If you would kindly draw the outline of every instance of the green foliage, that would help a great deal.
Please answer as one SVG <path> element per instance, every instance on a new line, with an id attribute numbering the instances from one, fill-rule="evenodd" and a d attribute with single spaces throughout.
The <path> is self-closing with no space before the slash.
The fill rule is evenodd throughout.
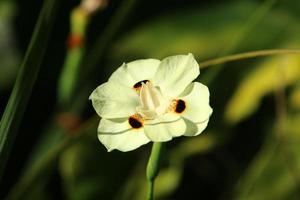
<path id="1" fill-rule="evenodd" d="M 295 87 L 291 93 L 289 97 L 289 102 L 288 102 L 291 107 L 295 110 L 299 111 L 300 109 L 300 86 L 298 82 Z"/>
<path id="2" fill-rule="evenodd" d="M 221 143 L 216 142 L 221 139 L 213 136 L 214 133 L 204 133 L 201 136 L 193 138 L 187 138 L 179 143 L 173 148 L 168 147 L 163 157 L 162 162 L 163 163 L 158 176 L 155 181 L 155 199 L 162 199 L 173 193 L 178 187 L 183 176 L 184 164 L 187 159 L 193 156 L 198 155 L 204 154 L 215 148 L 215 147 Z M 145 173 L 145 159 L 141 159 L 136 165 L 135 169 L 131 175 L 125 183 L 123 188 L 120 193 L 116 197 L 115 199 L 127 200 L 134 199 L 145 199 L 147 192 L 147 182 L 143 177 Z"/>
<path id="3" fill-rule="evenodd" d="M 70 99 L 71 101 L 73 94 L 74 96 L 74 90 L 78 76 L 79 72 L 80 63 L 84 50 L 81 48 L 76 48 L 68 51 L 68 55 L 66 57 L 65 65 L 61 74 L 58 91 L 58 100 L 62 107 L 63 106 L 70 105 Z"/>
<path id="4" fill-rule="evenodd" d="M 298 81 L 300 74 L 300 59 L 298 55 L 291 55 L 287 56 L 279 56 L 275 58 L 272 58 L 263 62 L 257 66 L 241 81 L 235 92 L 229 101 L 225 113 L 225 117 L 228 122 L 232 123 L 236 123 L 244 119 L 256 111 L 263 97 L 275 90 L 282 85 L 289 85 Z"/>
<path id="5" fill-rule="evenodd" d="M 132 169 L 135 157 L 133 154 L 124 156 L 124 154 L 117 152 L 113 152 L 109 154 L 103 149 L 99 149 L 99 142 L 96 137 L 96 135 L 93 137 L 83 138 L 78 142 L 72 145 L 65 151 L 61 155 L 59 163 L 59 170 L 62 177 L 65 194 L 68 198 L 73 200 L 100 199 L 111 199 L 117 192 L 122 185 L 121 184 L 128 176 L 127 171 L 131 171 Z"/>
<path id="6" fill-rule="evenodd" d="M 198 9 L 196 8 L 160 17 L 154 20 L 136 28 L 121 39 L 114 45 L 112 52 L 115 58 L 123 59 L 126 57 L 148 57 L 161 58 L 170 55 L 191 52 L 201 59 L 206 59 L 215 56 L 227 48 L 234 38 L 233 36 L 243 28 L 244 23 L 249 17 L 253 11 L 257 7 L 256 3 L 245 1 L 233 4 L 224 4 L 213 7 L 207 10 Z M 277 19 L 276 15 L 268 17 L 258 24 L 260 29 L 251 34 L 237 49 L 242 50 L 258 49 L 268 45 L 275 40 L 280 41 L 279 35 L 284 34 L 282 31 L 286 23 L 285 19 Z M 271 36 L 268 32 L 272 31 Z"/>
<path id="7" fill-rule="evenodd" d="M 256 158 L 255 158 L 247 169 L 244 176 L 240 180 L 236 188 L 236 194 L 235 199 L 256 200 L 272 199 L 276 200 L 287 199 L 293 200 L 299 198 L 298 185 L 300 165 L 299 152 L 299 144 L 300 140 L 299 135 L 299 114 L 291 116 L 288 120 L 286 132 L 283 133 L 284 141 L 279 142 L 277 135 L 272 133 L 275 130 L 271 130 L 263 146 L 260 150 Z"/>
<path id="8" fill-rule="evenodd" d="M 85 33 L 86 35 L 86 28 L 89 21 L 89 16 L 78 8 L 76 8 L 71 12 L 70 23 L 70 29 L 71 29 L 68 40 L 73 39 L 77 38 L 77 43 L 74 47 L 73 44 L 68 44 L 68 50 L 58 84 L 58 102 L 63 106 L 70 105 L 72 97 L 74 96 L 74 90 L 76 87 L 76 83 L 79 77 L 80 68 L 82 59 L 84 52 L 84 40 L 86 40 Z M 70 43 L 75 41 L 67 41 Z"/>
<path id="9" fill-rule="evenodd" d="M 42 10 L 35 29 L 29 46 L 19 72 L 15 85 L 8 103 L 0 123 L 0 166 L 0 177 L 1 177 L 10 149 L 16 134 L 17 129 L 21 120 L 27 104 L 29 98 L 42 61 L 46 48 L 47 41 L 49 37 L 55 13 L 56 5 L 56 1 L 46 1 Z"/>
<path id="10" fill-rule="evenodd" d="M 18 68 L 18 64 L 20 59 L 15 44 L 15 38 L 13 33 L 12 20 L 16 11 L 16 9 L 14 5 L 11 1 L 4 1 L 0 3 L 0 58 L 0 91 L 7 88 L 11 86 L 16 76 Z"/>
<path id="11" fill-rule="evenodd" d="M 299 157 L 300 91 L 299 81 L 300 73 L 300 59 L 298 55 L 281 55 L 227 64 L 210 86 L 212 106 L 214 110 L 207 132 L 195 138 L 181 138 L 167 147 L 166 155 L 162 162 L 162 166 L 155 183 L 155 198 L 160 199 L 170 199 L 171 195 L 178 191 L 180 185 L 184 182 L 185 168 L 189 159 L 222 151 L 229 151 L 234 154 L 240 141 L 244 142 L 238 150 L 242 157 L 246 156 L 243 147 L 252 145 L 253 141 L 241 140 L 249 130 L 259 144 L 257 152 L 250 148 L 254 153 L 248 158 L 238 160 L 223 158 L 229 165 L 228 170 L 238 174 L 238 181 L 231 177 L 230 184 L 221 190 L 233 199 L 261 200 L 266 199 L 297 199 L 297 185 L 282 150 L 282 145 L 286 145 L 289 153 L 294 160 L 292 165 L 298 172 L 300 165 Z M 96 80 L 98 83 L 107 79 L 106 71 L 114 71 L 122 62 L 143 58 L 161 58 L 173 54 L 193 53 L 199 61 L 215 57 L 226 52 L 240 52 L 271 48 L 299 48 L 300 44 L 298 37 L 300 32 L 298 18 L 297 0 L 289 0 L 287 4 L 279 3 L 249 29 L 249 19 L 261 6 L 260 1 L 226 1 L 213 5 L 209 2 L 205 7 L 196 5 L 192 8 L 179 8 L 171 13 L 158 16 L 128 30 L 119 30 L 129 13 L 134 13 L 134 0 L 124 3 L 112 18 L 109 24 L 96 42 L 87 55 L 83 55 L 83 49 L 76 49 L 68 51 L 58 88 L 59 98 L 68 100 L 64 102 L 64 110 L 72 111 L 74 102 L 79 105 L 81 114 L 89 103 L 86 96 L 90 93 L 88 86 L 94 84 L 89 75 L 93 72 L 103 79 Z M 44 129 L 19 181 L 12 191 L 12 197 L 27 199 L 51 199 L 48 194 L 49 184 L 53 171 L 58 170 L 61 181 L 56 187 L 61 187 L 64 197 L 71 200 L 102 199 L 115 199 L 119 200 L 146 199 L 147 184 L 145 171 L 150 145 L 145 146 L 134 152 L 126 153 L 115 152 L 107 153 L 97 140 L 96 135 L 98 117 L 86 131 L 84 126 L 85 114 L 80 122 L 80 126 L 70 130 L 63 126 L 58 126 L 56 120 L 50 120 Z M 21 69 L 12 97 L 0 125 L 0 142 L 7 137 L 12 139 L 24 112 L 44 51 L 54 12 L 48 10 L 51 20 L 41 24 L 40 29 L 34 36 L 34 41 L 23 65 L 26 70 Z M 287 142 L 283 144 L 276 134 L 274 129 L 256 126 L 251 128 L 248 121 L 256 120 L 253 116 L 262 115 L 265 104 L 261 104 L 264 97 L 271 95 L 280 86 L 288 87 L 287 95 L 289 95 L 288 119 L 285 137 Z M 0 68 L 0 89 L 7 86 L 14 78 L 15 68 L 8 68 L 17 62 L 15 52 L 8 56 L 4 52 L 3 56 L 11 61 L 0 60 L 0 64 L 4 63 Z M 268 127 L 274 124 L 273 110 L 269 115 L 264 114 L 261 121 L 256 123 Z M 231 164 L 241 160 L 245 162 L 246 167 L 239 163 L 237 171 Z M 244 29 L 249 31 L 244 36 L 239 36 Z M 77 137 L 82 130 L 88 135 Z M 201 76 L 207 74 L 207 70 L 201 70 Z M 1 168 L 5 160 L 0 156 Z M 53 116 L 61 115 L 54 109 Z M 85 27 L 79 26 L 80 31 L 85 31 Z M 4 15 L 0 8 L 0 20 Z M 268 132 L 267 137 L 262 136 L 263 132 Z M 67 125 L 64 120 L 60 125 Z M 111 67 L 104 70 L 106 65 Z"/>

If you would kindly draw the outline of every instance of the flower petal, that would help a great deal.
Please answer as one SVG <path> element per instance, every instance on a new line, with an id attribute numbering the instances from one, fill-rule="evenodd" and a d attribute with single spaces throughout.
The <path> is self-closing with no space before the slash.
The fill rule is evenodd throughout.
<path id="1" fill-rule="evenodd" d="M 200 83 L 196 82 L 192 82 L 180 96 L 179 98 L 185 101 L 186 105 L 186 106 L 185 110 L 181 113 L 181 117 L 182 116 L 192 121 L 192 122 L 199 123 L 203 122 L 209 119 L 209 118 L 212 113 L 212 109 L 209 104 L 209 92 L 208 88 L 204 85 Z"/>
<path id="2" fill-rule="evenodd" d="M 198 64 L 191 53 L 187 55 L 181 55 L 168 57 L 162 60 L 157 71 L 155 75 L 154 82 L 155 85 L 160 87 L 163 94 L 167 94 L 173 97 L 177 97 L 181 93 L 184 91 L 184 90 L 200 73 Z"/>
<path id="3" fill-rule="evenodd" d="M 89 99 L 91 99 L 94 108 L 98 114 L 100 116 L 104 118 L 117 118 L 128 117 L 136 112 L 136 108 L 139 104 L 139 97 L 135 91 L 123 85 L 113 82 L 106 82 L 95 89 L 90 96 Z"/>
<path id="4" fill-rule="evenodd" d="M 202 122 L 196 123 L 193 122 L 187 119 L 184 119 L 185 123 L 186 123 L 186 127 L 187 127 L 185 132 L 184 135 L 185 136 L 196 136 L 203 132 L 203 131 L 207 126 L 209 120 L 208 119 Z"/>
<path id="5" fill-rule="evenodd" d="M 186 129 L 186 125 L 184 121 L 181 117 L 176 116 L 175 114 L 168 113 L 166 114 L 161 116 L 153 120 L 148 120 L 150 121 L 145 124 L 144 125 L 144 130 L 146 135 L 151 141 L 158 142 L 163 142 L 171 140 L 173 137 L 177 137 L 182 135 L 184 134 Z"/>
<path id="6" fill-rule="evenodd" d="M 128 121 L 127 117 L 122 119 L 112 119 L 114 120 L 101 119 L 98 129 L 98 137 L 100 141 L 107 149 L 109 151 L 116 149 L 124 152 L 133 150 L 149 142 L 150 140 L 145 136 L 143 128 L 135 129 L 131 128 L 129 124 L 128 125 Z"/>
<path id="7" fill-rule="evenodd" d="M 160 63 L 160 61 L 155 59 L 140 59 L 142 60 L 138 60 L 125 64 L 125 63 L 114 72 L 109 79 L 109 81 L 114 81 L 127 86 L 132 87 L 138 82 L 144 80 L 151 80 L 155 74 Z"/>

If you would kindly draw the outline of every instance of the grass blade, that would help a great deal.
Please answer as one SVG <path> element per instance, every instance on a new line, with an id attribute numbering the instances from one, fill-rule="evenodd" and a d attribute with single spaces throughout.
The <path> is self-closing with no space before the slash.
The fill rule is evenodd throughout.
<path id="1" fill-rule="evenodd" d="M 27 105 L 33 87 L 43 58 L 45 53 L 46 49 L 47 42 L 50 35 L 50 31 L 53 23 L 58 0 L 46 0 L 43 5 L 28 48 L 22 63 L 11 95 L 2 117 L 0 124 L 0 179 L 3 173 L 6 162 L 20 123 Z"/>

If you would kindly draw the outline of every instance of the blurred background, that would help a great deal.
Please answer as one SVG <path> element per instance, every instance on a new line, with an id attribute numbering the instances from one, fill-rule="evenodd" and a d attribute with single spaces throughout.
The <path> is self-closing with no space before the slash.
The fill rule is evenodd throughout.
<path id="1" fill-rule="evenodd" d="M 79 0 L 59 1 L 57 8 L 48 44 L 44 46 L 46 52 L 42 60 L 41 67 L 9 157 L 0 186 L 0 199 L 44 200 L 61 199 L 79 200 L 110 199 L 122 200 L 145 199 L 146 191 L 145 167 L 152 147 L 148 144 L 134 151 L 126 153 L 115 151 L 108 153 L 103 145 L 97 139 L 97 127 L 100 118 L 96 116 L 88 97 L 93 89 L 107 80 L 111 73 L 124 62 L 144 58 L 154 58 L 161 59 L 169 55 L 193 53 L 199 63 L 206 60 L 230 54 L 265 49 L 283 48 L 300 49 L 300 0 L 212 0 L 208 1 L 186 0 L 145 1 L 131 0 L 101 0 L 95 5 Z M 161 169 L 155 185 L 155 198 L 165 200 L 194 199 L 224 199 L 279 200 L 300 199 L 300 55 L 277 55 L 243 60 L 209 67 L 202 70 L 198 80 L 209 86 L 211 106 L 215 109 L 207 129 L 197 137 L 180 137 L 168 142 Z M 4 111 L 31 37 L 43 3 L 39 0 L 0 0 L 0 114 Z"/>

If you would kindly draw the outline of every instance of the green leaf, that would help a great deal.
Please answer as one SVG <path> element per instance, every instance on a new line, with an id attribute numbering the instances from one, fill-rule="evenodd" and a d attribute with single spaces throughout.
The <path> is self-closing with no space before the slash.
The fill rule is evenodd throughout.
<path id="1" fill-rule="evenodd" d="M 16 184 L 10 191 L 7 197 L 7 200 L 21 199 L 30 199 L 32 191 L 40 190 L 39 185 L 47 182 L 54 169 L 61 154 L 73 144 L 79 141 L 83 142 L 85 138 L 90 138 L 93 131 L 97 128 L 99 121 L 98 116 L 91 118 L 86 123 L 87 126 L 84 126 L 76 131 L 72 137 L 66 136 L 67 132 L 63 127 L 56 124 L 51 124 L 51 126 L 47 127 L 47 132 L 40 138 L 40 142 L 35 147 L 30 159 L 28 160 L 23 173 Z M 90 147 L 91 145 L 87 146 Z"/>
<path id="2" fill-rule="evenodd" d="M 222 4 L 204 9 L 200 7 L 191 8 L 181 12 L 175 12 L 170 15 L 161 16 L 156 19 L 137 27 L 133 30 L 126 34 L 118 41 L 114 45 L 111 50 L 112 54 L 111 59 L 124 62 L 124 58 L 128 59 L 145 57 L 162 58 L 169 55 L 176 54 L 180 54 L 190 52 L 200 59 L 206 59 L 219 54 L 224 51 L 232 41 L 235 36 L 244 28 L 245 21 L 249 20 L 249 16 L 257 9 L 258 4 L 252 2 L 243 1 L 232 4 Z M 269 45 L 274 41 L 277 43 L 281 41 L 283 35 L 290 31 L 291 27 L 286 27 L 287 17 L 277 14 L 269 15 L 258 24 L 259 28 L 254 30 L 250 34 L 235 51 L 244 51 L 263 48 Z"/>
<path id="3" fill-rule="evenodd" d="M 279 84 L 284 85 L 289 85 L 296 82 L 299 78 L 300 74 L 300 57 L 297 55 L 287 55 L 283 56 L 278 56 L 274 58 L 270 58 L 261 63 L 257 65 L 255 69 L 250 72 L 240 83 L 233 95 L 229 101 L 226 107 L 225 114 L 225 119 L 230 123 L 236 123 L 244 119 L 253 113 L 258 108 L 263 97 L 273 91 L 277 88 Z"/>
<path id="4" fill-rule="evenodd" d="M 104 147 L 100 148 L 100 144 L 95 134 L 93 137 L 83 137 L 77 142 L 71 145 L 60 155 L 59 162 L 59 171 L 62 178 L 63 189 L 67 199 L 76 200 L 83 200 L 87 199 L 91 200 L 95 199 L 112 199 L 123 183 L 128 176 L 130 171 L 134 168 L 135 164 L 139 157 L 135 156 L 138 151 L 130 152 L 125 155 L 124 153 L 115 151 L 108 153 Z"/>
<path id="5" fill-rule="evenodd" d="M 12 35 L 13 29 L 13 18 L 16 11 L 16 5 L 11 1 L 2 1 L 0 4 L 0 67 L 0 90 L 5 89 L 12 86 L 13 82 L 16 78 L 18 67 L 20 60 L 20 56 L 15 44 L 15 38 L 13 33 Z"/>
<path id="6" fill-rule="evenodd" d="M 299 143 L 300 139 L 299 134 L 300 114 L 288 117 L 286 133 L 285 131 L 283 137 L 285 137 L 284 141 L 278 139 L 272 130 L 271 130 L 264 143 L 257 155 L 241 177 L 235 189 L 235 199 L 240 200 L 263 200 L 267 199 L 278 200 L 287 199 L 291 200 L 299 198 L 297 191 L 299 186 L 298 180 L 300 165 Z"/>
<path id="7" fill-rule="evenodd" d="M 1 120 L 0 125 L 0 178 L 2 174 L 5 166 L 5 164 L 7 159 L 19 125 L 23 116 L 28 101 L 38 73 L 42 60 L 46 50 L 46 46 L 50 33 L 53 23 L 58 0 L 47 0 L 44 4 L 41 11 L 33 34 L 28 48 L 21 66 L 20 70 L 18 74 L 17 79 Z"/>
<path id="8" fill-rule="evenodd" d="M 300 111 L 300 86 L 299 82 L 298 82 L 295 87 L 295 89 L 294 87 L 290 95 L 289 96 L 289 104 L 293 109 L 298 111 L 299 109 Z"/>

